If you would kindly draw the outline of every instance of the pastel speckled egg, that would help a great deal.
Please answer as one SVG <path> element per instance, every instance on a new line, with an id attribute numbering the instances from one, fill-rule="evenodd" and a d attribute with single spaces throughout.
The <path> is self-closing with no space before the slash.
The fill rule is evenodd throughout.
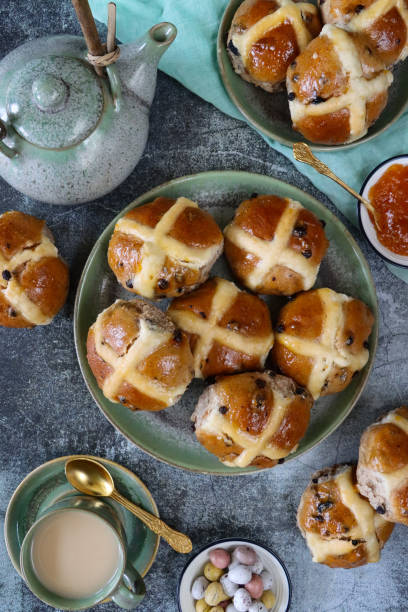
<path id="1" fill-rule="evenodd" d="M 253 602 L 249 608 L 248 607 L 248 612 L 268 612 L 266 607 L 265 606 L 262 602 L 256 601 L 258 602 Z"/>
<path id="2" fill-rule="evenodd" d="M 245 585 L 246 590 L 248 591 L 253 599 L 258 599 L 262 596 L 264 589 L 264 585 L 261 576 L 254 574 L 252 574 L 251 580 L 247 583 Z"/>
<path id="3" fill-rule="evenodd" d="M 273 576 L 269 571 L 265 570 L 261 572 L 261 576 L 263 583 L 265 591 L 266 590 L 274 589 L 275 585 L 275 581 Z"/>
<path id="4" fill-rule="evenodd" d="M 218 605 L 219 606 L 217 606 L 210 608 L 209 612 L 224 612 L 224 608 L 223 607 Z"/>
<path id="5" fill-rule="evenodd" d="M 276 598 L 274 594 L 271 590 L 265 590 L 261 598 L 261 600 L 264 604 L 266 606 L 267 610 L 271 610 L 275 604 L 276 600 Z"/>
<path id="6" fill-rule="evenodd" d="M 248 612 L 249 607 L 252 602 L 251 596 L 245 588 L 239 588 L 235 594 L 233 599 L 233 603 L 238 612 Z"/>
<path id="7" fill-rule="evenodd" d="M 256 555 L 256 559 L 255 563 L 251 565 L 251 567 L 252 573 L 257 574 L 261 574 L 264 568 L 263 562 L 262 561 L 258 555 Z"/>
<path id="8" fill-rule="evenodd" d="M 217 606 L 221 602 L 227 599 L 227 597 L 223 590 L 222 585 L 218 582 L 211 582 L 208 586 L 205 592 L 204 597 L 205 601 L 211 606 Z"/>
<path id="9" fill-rule="evenodd" d="M 230 581 L 236 584 L 243 585 L 250 581 L 252 576 L 252 573 L 250 569 L 247 565 L 243 565 L 239 564 L 229 569 L 228 576 Z"/>
<path id="10" fill-rule="evenodd" d="M 213 565 L 214 564 L 210 561 L 208 562 L 207 562 L 204 568 L 204 575 L 210 582 L 214 582 L 219 580 L 223 573 L 223 570 Z"/>
<path id="11" fill-rule="evenodd" d="M 234 603 L 231 603 L 227 606 L 226 611 L 227 612 L 238 612 L 238 611 L 234 605 L 232 604 Z"/>
<path id="12" fill-rule="evenodd" d="M 209 556 L 211 563 L 217 568 L 221 569 L 225 569 L 230 564 L 231 558 L 230 554 L 226 550 L 221 548 L 217 548 L 210 551 Z"/>
<path id="13" fill-rule="evenodd" d="M 221 584 L 224 590 L 224 591 L 228 597 L 232 597 L 238 589 L 239 588 L 237 584 L 231 581 L 227 573 L 226 575 L 221 576 L 220 581 Z"/>
<path id="14" fill-rule="evenodd" d="M 206 603 L 204 599 L 200 599 L 200 600 L 196 602 L 195 609 L 196 612 L 209 612 L 210 610 L 210 606 Z"/>
<path id="15" fill-rule="evenodd" d="M 209 581 L 203 576 L 199 576 L 201 577 L 196 578 L 193 583 L 192 585 L 191 592 L 192 597 L 196 600 L 200 600 L 203 599 L 204 595 L 206 589 L 209 584 Z"/>
<path id="16" fill-rule="evenodd" d="M 237 560 L 242 564 L 247 565 L 253 565 L 256 561 L 256 554 L 254 550 L 248 546 L 240 545 L 234 550 L 233 554 L 233 558 Z"/>

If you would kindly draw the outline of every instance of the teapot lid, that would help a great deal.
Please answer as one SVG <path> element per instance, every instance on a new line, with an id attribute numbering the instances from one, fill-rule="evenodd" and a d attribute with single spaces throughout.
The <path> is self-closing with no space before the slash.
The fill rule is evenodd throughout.
<path id="1" fill-rule="evenodd" d="M 30 61 L 20 70 L 13 75 L 8 86 L 6 100 L 8 118 L 19 135 L 31 143 L 47 149 L 59 149 L 76 145 L 82 141 L 95 129 L 103 110 L 103 94 L 99 80 L 93 69 L 85 62 L 77 58 L 61 56 L 49 56 Z"/>

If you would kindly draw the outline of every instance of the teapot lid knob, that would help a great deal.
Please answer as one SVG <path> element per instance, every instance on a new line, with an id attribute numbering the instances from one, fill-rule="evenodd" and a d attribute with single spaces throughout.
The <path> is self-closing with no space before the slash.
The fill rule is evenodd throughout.
<path id="1" fill-rule="evenodd" d="M 57 112 L 63 108 L 68 97 L 69 89 L 65 82 L 60 78 L 51 74 L 47 73 L 36 78 L 32 84 L 32 91 L 34 102 L 42 111 L 49 112 Z"/>

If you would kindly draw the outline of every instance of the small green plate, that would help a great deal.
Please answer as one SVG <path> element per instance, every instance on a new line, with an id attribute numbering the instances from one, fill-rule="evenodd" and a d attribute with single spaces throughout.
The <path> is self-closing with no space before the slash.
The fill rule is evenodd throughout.
<path id="1" fill-rule="evenodd" d="M 271 94 L 245 81 L 235 73 L 232 66 L 226 50 L 226 43 L 230 27 L 234 14 L 243 0 L 231 0 L 227 6 L 220 25 L 217 42 L 217 54 L 219 68 L 224 85 L 232 101 L 248 121 L 254 127 L 264 135 L 285 145 L 290 146 L 305 139 L 301 134 L 293 129 L 286 95 L 286 91 Z M 337 150 L 354 147 L 375 137 L 386 129 L 401 116 L 408 104 L 408 59 L 396 66 L 393 71 L 394 81 L 389 90 L 389 99 L 386 107 L 378 119 L 364 137 L 350 144 L 338 145 L 317 145 L 309 142 L 310 147 L 317 151 Z"/>
<path id="2" fill-rule="evenodd" d="M 326 222 L 326 232 L 331 244 L 320 270 L 317 285 L 331 288 L 362 299 L 372 310 L 377 320 L 377 302 L 375 289 L 368 265 L 357 244 L 341 222 L 323 205 L 314 198 L 293 186 L 270 177 L 245 172 L 225 171 L 213 171 L 179 178 L 154 188 L 131 203 L 108 225 L 96 243 L 84 268 L 77 292 L 74 315 L 74 329 L 77 354 L 84 379 L 94 399 L 110 422 L 130 440 L 146 452 L 169 464 L 197 472 L 224 475 L 253 473 L 257 468 L 231 468 L 224 465 L 198 443 L 191 429 L 190 416 L 205 384 L 195 379 L 177 405 L 159 412 L 133 412 L 119 404 L 112 403 L 103 396 L 89 367 L 86 356 L 86 342 L 88 330 L 100 312 L 118 298 L 130 298 L 131 294 L 122 289 L 107 264 L 107 249 L 115 224 L 120 217 L 135 206 L 148 202 L 159 196 L 174 198 L 184 196 L 193 200 L 212 214 L 220 226 L 224 227 L 231 219 L 239 203 L 253 193 L 275 194 L 296 199 Z M 376 350 L 378 329 L 376 323 L 370 341 L 370 362 L 342 393 L 321 398 L 315 405 L 308 432 L 291 458 L 301 455 L 332 433 L 351 411 L 366 383 Z M 234 281 L 223 256 L 215 264 L 212 273 Z M 266 299 L 272 311 L 273 317 L 284 302 L 281 298 L 270 296 Z M 158 306 L 164 309 L 166 304 L 159 300 Z"/>
<path id="3" fill-rule="evenodd" d="M 10 559 L 16 570 L 21 576 L 20 563 L 20 551 L 23 540 L 27 532 L 40 514 L 63 497 L 76 493 L 65 477 L 65 462 L 74 457 L 81 457 L 81 454 L 56 458 L 43 464 L 27 475 L 14 492 L 7 509 L 4 532 L 6 545 Z M 106 503 L 112 504 L 120 517 L 126 534 L 128 559 L 142 576 L 146 575 L 156 557 L 160 538 L 146 527 L 141 521 L 128 511 L 113 501 L 106 499 Z M 86 456 L 97 460 L 104 464 L 111 474 L 119 491 L 129 499 L 154 515 L 159 516 L 156 504 L 148 489 L 136 475 L 126 468 L 112 461 L 98 457 Z"/>

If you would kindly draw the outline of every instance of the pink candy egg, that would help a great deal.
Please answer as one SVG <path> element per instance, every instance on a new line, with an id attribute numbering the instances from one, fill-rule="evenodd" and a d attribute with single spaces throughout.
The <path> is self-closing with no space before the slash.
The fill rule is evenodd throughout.
<path id="1" fill-rule="evenodd" d="M 234 550 L 233 554 L 233 558 L 237 560 L 242 564 L 247 565 L 251 565 L 255 564 L 256 560 L 256 554 L 254 550 L 248 546 L 240 545 Z"/>
<path id="2" fill-rule="evenodd" d="M 246 589 L 250 594 L 253 599 L 258 599 L 262 596 L 264 589 L 262 577 L 256 574 L 253 574 L 251 579 L 245 586 Z"/>
<path id="3" fill-rule="evenodd" d="M 221 569 L 225 569 L 229 565 L 231 558 L 229 553 L 225 550 L 221 548 L 217 548 L 210 551 L 209 556 L 211 562 L 216 568 Z"/>

